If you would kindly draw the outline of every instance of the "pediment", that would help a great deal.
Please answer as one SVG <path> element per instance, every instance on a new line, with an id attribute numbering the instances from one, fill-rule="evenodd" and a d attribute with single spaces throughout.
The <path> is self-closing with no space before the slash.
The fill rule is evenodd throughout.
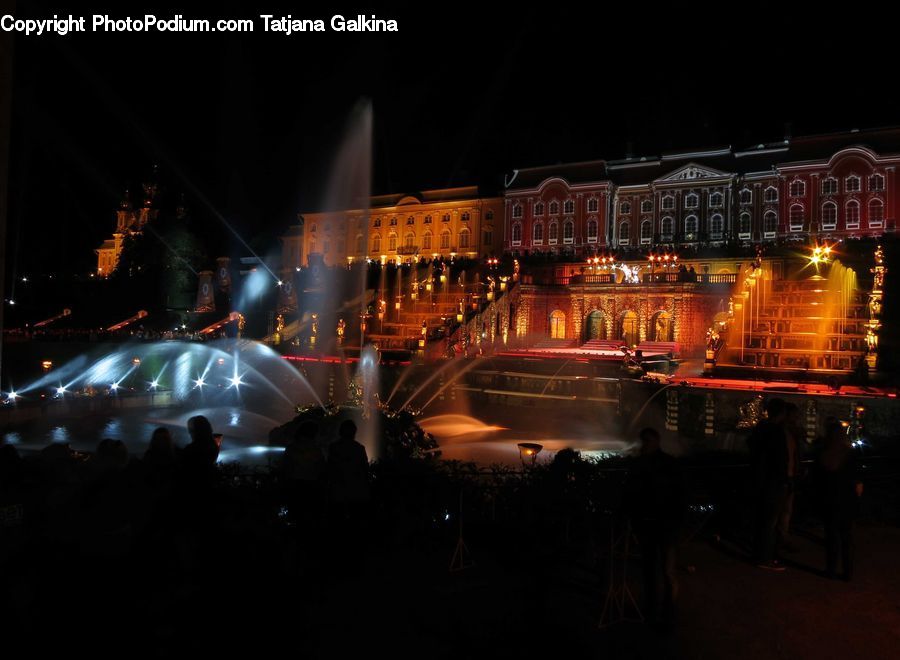
<path id="1" fill-rule="evenodd" d="M 712 179 L 730 176 L 730 174 L 719 170 L 690 163 L 657 180 L 657 182 L 674 182 L 694 180 Z"/>

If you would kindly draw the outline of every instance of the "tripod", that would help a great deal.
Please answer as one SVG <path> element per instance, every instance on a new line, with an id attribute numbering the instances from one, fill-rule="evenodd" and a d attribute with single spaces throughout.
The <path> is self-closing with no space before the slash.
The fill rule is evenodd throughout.
<path id="1" fill-rule="evenodd" d="M 645 620 L 628 584 L 627 575 L 627 570 L 630 553 L 630 543 L 632 535 L 630 524 L 626 522 L 623 531 L 616 537 L 616 519 L 611 517 L 609 521 L 609 585 L 598 627 L 602 629 L 617 623 L 628 621 L 641 622 Z M 628 612 L 632 608 L 637 618 L 630 618 Z"/>
<path id="2" fill-rule="evenodd" d="M 471 554 L 463 538 L 463 490 L 461 486 L 459 498 L 459 523 L 458 540 L 449 567 L 449 572 L 458 572 L 475 565 L 475 561 L 471 558 Z"/>

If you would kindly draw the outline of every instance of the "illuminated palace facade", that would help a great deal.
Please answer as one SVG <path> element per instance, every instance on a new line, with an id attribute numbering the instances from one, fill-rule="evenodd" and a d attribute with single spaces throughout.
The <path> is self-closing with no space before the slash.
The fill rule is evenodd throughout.
<path id="1" fill-rule="evenodd" d="M 895 170 L 900 161 L 900 130 L 881 130 L 789 139 L 744 150 L 725 148 L 518 170 L 508 177 L 504 202 L 504 250 L 525 259 L 515 330 L 521 342 L 576 346 L 589 342 L 613 342 L 637 346 L 665 342 L 675 351 L 698 353 L 706 344 L 706 332 L 729 313 L 733 293 L 754 266 L 754 245 L 820 242 L 880 236 L 896 229 L 898 184 Z M 791 268 L 786 262 L 767 259 L 768 271 L 784 277 Z M 549 253 L 556 259 L 534 262 L 534 255 Z"/>
<path id="2" fill-rule="evenodd" d="M 116 213 L 116 228 L 111 237 L 103 242 L 99 248 L 95 250 L 97 257 L 97 276 L 108 277 L 116 268 L 127 236 L 141 233 L 147 224 L 154 221 L 158 215 L 158 201 L 159 189 L 154 176 L 154 181 L 142 184 L 143 200 L 140 208 L 134 208 L 131 202 L 129 191 L 125 191 Z"/>
<path id="3" fill-rule="evenodd" d="M 504 250 L 514 253 L 546 252 L 578 258 L 612 250 L 713 247 L 738 244 L 853 238 L 878 235 L 896 230 L 898 184 L 895 170 L 900 161 L 900 128 L 788 139 L 743 150 L 724 148 L 673 153 L 656 156 L 517 170 L 508 180 L 505 196 Z"/>
<path id="4" fill-rule="evenodd" d="M 419 193 L 376 196 L 371 198 L 370 209 L 329 212 L 302 213 L 282 238 L 282 264 L 285 269 L 304 267 L 319 258 L 329 267 L 367 258 L 395 262 L 441 257 L 481 258 L 501 251 L 503 198 L 481 196 L 477 187 L 456 188 L 424 191 Z"/>

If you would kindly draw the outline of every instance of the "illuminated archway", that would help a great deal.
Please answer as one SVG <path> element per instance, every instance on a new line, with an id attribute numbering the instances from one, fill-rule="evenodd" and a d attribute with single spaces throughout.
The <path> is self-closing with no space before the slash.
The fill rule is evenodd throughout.
<path id="1" fill-rule="evenodd" d="M 650 334 L 652 341 L 669 342 L 673 341 L 673 320 L 671 314 L 665 311 L 660 311 L 653 315 L 651 325 Z"/>
<path id="2" fill-rule="evenodd" d="M 603 340 L 607 339 L 606 319 L 604 313 L 598 310 L 594 310 L 588 314 L 585 324 L 585 339 L 589 341 L 597 339 Z"/>
<path id="3" fill-rule="evenodd" d="M 564 313 L 560 310 L 555 310 L 550 315 L 550 337 L 553 339 L 566 339 L 566 318 Z"/>
<path id="4" fill-rule="evenodd" d="M 629 310 L 622 313 L 619 320 L 619 328 L 618 338 L 621 338 L 628 346 L 632 347 L 636 346 L 640 339 L 639 319 L 636 312 Z"/>

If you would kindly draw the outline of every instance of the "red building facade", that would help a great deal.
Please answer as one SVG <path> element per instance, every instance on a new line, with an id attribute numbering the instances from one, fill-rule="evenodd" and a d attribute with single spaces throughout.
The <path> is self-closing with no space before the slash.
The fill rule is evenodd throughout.
<path id="1" fill-rule="evenodd" d="M 546 252 L 577 259 L 608 249 L 621 250 L 732 245 L 815 240 L 836 240 L 876 236 L 896 230 L 898 185 L 895 171 L 900 159 L 900 128 L 795 138 L 742 150 L 729 147 L 613 161 L 601 161 L 515 171 L 506 186 L 504 249 L 515 254 Z"/>
<path id="2" fill-rule="evenodd" d="M 610 182 L 601 178 L 605 169 L 605 163 L 599 161 L 571 165 L 560 168 L 537 168 L 517 171 L 508 185 L 505 201 L 505 222 L 504 245 L 507 250 L 534 253 L 548 252 L 576 257 L 592 254 L 607 247 L 607 213 L 609 208 Z"/>

